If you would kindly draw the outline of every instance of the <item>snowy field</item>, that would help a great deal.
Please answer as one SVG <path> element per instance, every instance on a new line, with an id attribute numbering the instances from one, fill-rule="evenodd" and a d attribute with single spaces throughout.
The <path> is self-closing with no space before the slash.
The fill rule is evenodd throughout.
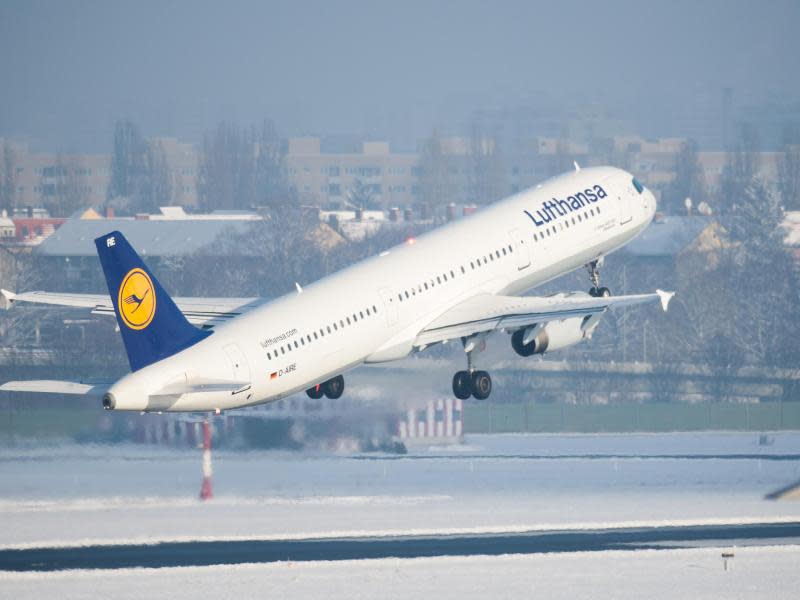
<path id="1" fill-rule="evenodd" d="M 204 503 L 197 499 L 201 480 L 199 451 L 132 446 L 114 447 L 61 446 L 0 449 L 0 547 L 20 547 L 116 541 L 120 542 L 226 538 L 292 538 L 375 534 L 495 531 L 681 523 L 729 523 L 800 520 L 800 502 L 766 502 L 763 495 L 800 479 L 800 459 L 776 460 L 800 452 L 800 434 L 777 433 L 762 446 L 756 434 L 584 435 L 470 436 L 462 447 L 424 448 L 404 457 L 378 455 L 340 456 L 267 452 L 214 454 L 214 500 Z M 733 570 L 723 574 L 719 549 L 587 553 L 554 555 L 361 561 L 353 563 L 307 563 L 102 572 L 0 575 L 0 597 L 142 597 L 169 588 L 171 597 L 233 597 L 264 588 L 280 597 L 387 597 L 439 590 L 444 597 L 540 595 L 544 597 L 796 597 L 800 574 L 800 547 L 739 548 Z"/>
<path id="2" fill-rule="evenodd" d="M 462 600 L 496 598 L 594 599 L 764 599 L 777 600 L 797 598 L 800 581 L 800 546 L 738 548 L 728 570 L 724 572 L 720 549 L 709 548 L 658 551 L 578 553 L 488 557 L 369 560 L 365 561 L 256 564 L 227 567 L 113 570 L 46 573 L 0 573 L 0 598 L 118 599 L 169 598 L 173 600 L 264 598 L 298 599 L 455 598 Z"/>

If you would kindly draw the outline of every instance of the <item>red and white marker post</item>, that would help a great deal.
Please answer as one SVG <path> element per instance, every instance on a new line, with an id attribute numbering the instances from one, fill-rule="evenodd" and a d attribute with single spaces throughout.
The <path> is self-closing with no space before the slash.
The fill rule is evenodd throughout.
<path id="1" fill-rule="evenodd" d="M 211 425 L 207 417 L 203 423 L 203 459 L 202 463 L 203 479 L 200 494 L 200 500 L 208 500 L 213 497 L 212 488 L 212 474 L 211 451 L 211 442 L 212 434 Z"/>

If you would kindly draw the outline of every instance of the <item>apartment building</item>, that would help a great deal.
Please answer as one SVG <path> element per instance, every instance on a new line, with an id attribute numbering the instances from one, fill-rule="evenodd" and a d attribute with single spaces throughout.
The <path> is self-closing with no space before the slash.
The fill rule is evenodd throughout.
<path id="1" fill-rule="evenodd" d="M 26 143 L 0 139 L 0 147 L 8 142 L 13 158 L 15 205 L 19 207 L 39 207 L 57 200 L 60 195 L 67 193 L 80 197 L 86 206 L 101 206 L 106 202 L 108 189 L 111 179 L 111 154 L 79 154 L 44 152 L 32 152 Z M 160 138 L 151 138 L 150 143 L 155 144 L 162 150 L 169 170 L 173 197 L 170 202 L 184 206 L 196 206 L 198 202 L 197 189 L 198 153 L 191 144 L 180 142 L 174 138 Z"/>
<path id="2" fill-rule="evenodd" d="M 417 154 L 391 153 L 389 142 L 363 142 L 361 153 L 334 153 L 322 152 L 320 138 L 315 137 L 289 138 L 288 150 L 285 160 L 285 171 L 288 182 L 296 191 L 301 203 L 324 206 L 332 204 L 348 205 L 351 195 L 358 185 L 370 194 L 375 203 L 385 207 L 410 205 L 416 201 L 418 195 L 419 173 Z"/>

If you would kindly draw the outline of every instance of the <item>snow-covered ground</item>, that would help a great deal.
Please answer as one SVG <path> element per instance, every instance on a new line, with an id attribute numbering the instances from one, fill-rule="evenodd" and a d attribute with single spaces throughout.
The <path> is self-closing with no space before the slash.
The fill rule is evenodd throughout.
<path id="1" fill-rule="evenodd" d="M 723 570 L 722 549 L 712 548 L 653 551 L 525 555 L 490 557 L 399 559 L 335 562 L 283 563 L 218 567 L 120 570 L 116 571 L 73 571 L 50 573 L 0 573 L 0 598 L 116 599 L 169 598 L 176 600 L 204 598 L 219 600 L 257 597 L 290 599 L 457 598 L 461 600 L 495 598 L 600 599 L 765 599 L 776 600 L 797 598 L 800 581 L 800 547 L 796 546 L 752 548 L 737 548 L 727 571 Z"/>
<path id="2" fill-rule="evenodd" d="M 204 503 L 197 499 L 201 479 L 200 452 L 147 447 L 91 447 L 68 444 L 54 447 L 0 448 L 0 547 L 17 547 L 109 541 L 121 542 L 208 538 L 267 538 L 453 531 L 501 531 L 566 527 L 620 526 L 624 524 L 793 520 L 800 518 L 800 503 L 765 501 L 764 494 L 800 479 L 800 460 L 773 460 L 776 456 L 800 453 L 800 434 L 773 434 L 764 446 L 755 434 L 583 435 L 472 436 L 460 447 L 423 448 L 408 457 L 382 456 L 351 457 L 268 452 L 215 454 L 214 500 Z M 0 573 L 0 598 L 233 598 L 259 596 L 286 598 L 397 598 L 402 597 L 483 598 L 527 597 L 564 598 L 795 598 L 800 587 L 800 546 L 737 548 L 731 571 L 723 571 L 720 548 L 514 556 L 290 563 L 229 566 L 42 573 Z"/>
<path id="3" fill-rule="evenodd" d="M 765 501 L 764 494 L 800 479 L 800 460 L 719 459 L 724 455 L 780 455 L 800 452 L 800 434 L 773 434 L 770 445 L 761 445 L 755 434 L 589 435 L 525 435 L 468 437 L 463 447 L 425 449 L 410 457 L 351 457 L 267 452 L 215 454 L 214 500 L 204 503 L 197 499 L 201 480 L 199 452 L 134 446 L 92 447 L 69 445 L 47 448 L 0 448 L 0 546 L 67 544 L 94 541 L 145 541 L 226 537 L 301 537 L 328 535 L 408 532 L 495 531 L 643 523 L 729 522 L 800 519 L 800 503 Z M 712 455 L 709 459 L 651 458 L 658 455 Z"/>

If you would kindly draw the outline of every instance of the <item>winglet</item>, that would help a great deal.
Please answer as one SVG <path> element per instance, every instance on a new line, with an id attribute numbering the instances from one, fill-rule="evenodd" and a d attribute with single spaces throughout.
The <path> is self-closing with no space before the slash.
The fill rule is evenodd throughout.
<path id="1" fill-rule="evenodd" d="M 5 310 L 9 310 L 12 306 L 16 298 L 16 294 L 10 291 L 4 289 L 0 289 L 0 308 Z"/>
<path id="2" fill-rule="evenodd" d="M 667 311 L 669 303 L 674 296 L 676 292 L 668 292 L 663 290 L 657 289 L 656 292 L 659 297 L 663 311 Z"/>
<path id="3" fill-rule="evenodd" d="M 573 161 L 574 167 L 576 172 L 578 172 L 581 170 L 579 165 L 577 161 Z"/>

